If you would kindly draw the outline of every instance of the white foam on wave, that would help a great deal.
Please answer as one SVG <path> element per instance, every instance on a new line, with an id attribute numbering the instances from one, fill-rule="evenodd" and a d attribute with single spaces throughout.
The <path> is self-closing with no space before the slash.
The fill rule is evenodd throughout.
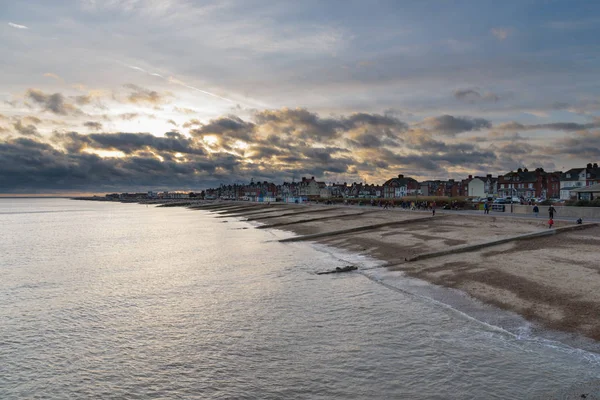
<path id="1" fill-rule="evenodd" d="M 392 271 L 385 267 L 387 263 L 364 254 L 356 253 L 317 243 L 309 244 L 318 251 L 325 253 L 336 259 L 359 267 L 357 273 L 387 288 L 443 309 L 459 317 L 474 323 L 491 333 L 501 334 L 510 342 L 518 341 L 546 347 L 557 351 L 575 356 L 595 365 L 600 365 L 600 354 L 592 351 L 575 347 L 560 341 L 542 337 L 534 333 L 534 325 L 520 316 L 485 304 L 459 290 L 437 286 L 423 280 L 408 277 L 401 271 Z M 450 293 L 456 298 L 461 297 L 478 308 L 485 309 L 490 313 L 500 313 L 519 323 L 510 330 L 478 318 L 448 303 L 436 299 L 430 296 L 418 293 L 421 291 L 427 291 L 432 289 L 443 291 Z"/>
<path id="2" fill-rule="evenodd" d="M 385 267 L 388 263 L 368 255 L 350 251 L 314 242 L 290 242 L 285 245 L 301 247 L 308 245 L 320 252 L 328 255 L 338 261 L 359 267 L 356 272 L 373 281 L 387 288 L 443 309 L 459 317 L 477 324 L 486 331 L 506 337 L 508 341 L 526 342 L 550 348 L 565 353 L 575 355 L 595 365 L 600 365 L 600 354 L 572 346 L 557 340 L 544 338 L 534 333 L 534 325 L 520 316 L 485 304 L 456 289 L 442 287 L 434 285 L 424 280 L 408 277 L 402 271 L 392 271 Z M 500 313 L 513 321 L 517 322 L 510 330 L 478 318 L 462 310 L 447 302 L 438 300 L 431 296 L 420 292 L 426 293 L 432 290 L 444 291 L 451 294 L 455 299 L 461 298 L 480 310 L 485 309 L 484 313 Z M 299 236 L 292 232 L 274 228 L 263 230 L 274 237 L 274 241 Z M 237 220 L 254 227 L 263 225 L 253 221 Z"/>

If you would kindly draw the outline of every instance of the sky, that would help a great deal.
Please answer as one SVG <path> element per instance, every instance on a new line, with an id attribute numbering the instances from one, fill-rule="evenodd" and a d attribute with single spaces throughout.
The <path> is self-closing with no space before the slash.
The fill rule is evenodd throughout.
<path id="1" fill-rule="evenodd" d="M 181 0 L 0 0 L 0 193 L 14 194 L 193 189 L 251 181 L 290 181 L 312 176 L 321 181 L 379 183 L 401 174 L 420 179 L 459 179 L 470 175 L 500 174 L 523 167 L 553 171 L 581 167 L 600 159 L 600 1 L 471 0 L 371 1 L 336 0 L 270 1 L 244 0 L 201 1 Z"/>

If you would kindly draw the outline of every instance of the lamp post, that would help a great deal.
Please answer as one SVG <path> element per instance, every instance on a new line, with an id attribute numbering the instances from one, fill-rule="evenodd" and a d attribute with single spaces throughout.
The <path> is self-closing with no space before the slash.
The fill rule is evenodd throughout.
<path id="1" fill-rule="evenodd" d="M 517 190 L 513 187 L 511 187 L 511 213 L 513 213 L 513 202 L 514 192 Z"/>

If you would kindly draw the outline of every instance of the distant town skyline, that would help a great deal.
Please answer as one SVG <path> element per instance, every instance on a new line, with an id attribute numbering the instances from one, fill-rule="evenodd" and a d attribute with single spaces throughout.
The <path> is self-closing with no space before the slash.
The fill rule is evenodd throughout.
<path id="1" fill-rule="evenodd" d="M 249 0 L 205 1 L 171 0 L 29 0 L 14 2 L 0 0 L 0 44 L 4 54 L 0 79 L 0 194 L 88 193 L 165 188 L 197 189 L 254 180 L 283 182 L 311 175 L 322 181 L 382 183 L 400 173 L 418 179 L 461 179 L 469 175 L 501 174 L 519 168 L 565 170 L 600 161 L 600 89 L 597 74 L 600 63 L 597 39 L 600 33 L 600 3 L 572 1 L 472 1 L 278 2 Z"/>

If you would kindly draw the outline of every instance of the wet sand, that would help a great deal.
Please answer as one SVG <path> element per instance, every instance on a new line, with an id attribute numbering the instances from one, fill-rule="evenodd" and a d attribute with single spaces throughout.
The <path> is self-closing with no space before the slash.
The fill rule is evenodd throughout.
<path id="1" fill-rule="evenodd" d="M 367 255 L 387 262 L 387 268 L 445 287 L 456 288 L 483 302 L 518 313 L 527 319 L 549 328 L 567 332 L 576 332 L 600 341 L 600 226 L 531 239 L 510 242 L 463 253 L 451 254 L 410 262 L 405 259 L 418 254 L 510 237 L 548 229 L 544 219 L 521 219 L 490 215 L 448 215 L 438 212 L 437 216 L 427 220 L 320 238 L 312 241 Z M 291 205 L 282 207 L 271 213 L 261 215 L 260 223 L 301 235 L 329 232 L 395 221 L 426 218 L 430 213 L 383 209 L 368 207 L 340 207 L 316 205 L 306 206 Z M 555 228 L 574 224 L 565 222 L 556 222 Z M 258 212 L 256 207 L 249 208 L 248 212 Z M 303 213 L 296 216 L 294 210 Z"/>

